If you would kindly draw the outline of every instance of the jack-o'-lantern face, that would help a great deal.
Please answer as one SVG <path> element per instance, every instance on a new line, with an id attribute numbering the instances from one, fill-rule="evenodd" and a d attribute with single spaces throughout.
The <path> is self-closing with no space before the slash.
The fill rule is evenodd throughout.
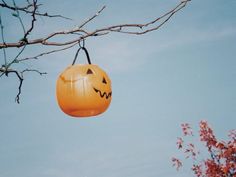
<path id="1" fill-rule="evenodd" d="M 106 73 L 100 68 L 96 65 L 91 64 L 87 64 L 83 65 L 79 64 L 68 67 L 64 72 L 62 72 L 57 81 L 57 86 L 56 91 L 58 103 L 60 107 L 65 113 L 75 117 L 85 117 L 97 115 L 103 112 L 107 109 L 110 104 L 112 95 L 111 85 L 111 81 Z"/>

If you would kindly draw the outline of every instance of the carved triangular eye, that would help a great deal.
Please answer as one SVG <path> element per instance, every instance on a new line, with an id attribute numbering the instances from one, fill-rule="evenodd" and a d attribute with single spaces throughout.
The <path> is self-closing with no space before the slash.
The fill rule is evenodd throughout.
<path id="1" fill-rule="evenodd" d="M 105 84 L 107 84 L 107 82 L 105 78 L 103 77 L 102 83 L 103 82 Z"/>
<path id="2" fill-rule="evenodd" d="M 93 71 L 90 69 L 88 69 L 86 74 L 93 74 Z"/>

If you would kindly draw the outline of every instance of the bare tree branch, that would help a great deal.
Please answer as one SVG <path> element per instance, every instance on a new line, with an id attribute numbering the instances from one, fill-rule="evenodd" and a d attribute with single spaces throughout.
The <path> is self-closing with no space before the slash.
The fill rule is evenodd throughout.
<path id="1" fill-rule="evenodd" d="M 0 3 L 0 7 L 6 8 L 14 11 L 18 10 L 26 13 L 27 14 L 33 14 L 33 11 L 32 11 L 28 9 L 34 5 L 32 4 L 28 4 L 28 5 L 24 7 L 20 7 L 16 6 L 16 7 L 9 5 L 5 2 L 2 0 L 3 3 Z M 52 18 L 62 18 L 64 19 L 71 20 L 73 19 L 60 15 L 56 15 L 58 14 L 54 15 L 48 14 L 47 12 L 43 13 L 36 12 L 35 15 L 40 16 L 42 16 Z M 36 5 L 39 6 L 41 5 Z"/>
<path id="2" fill-rule="evenodd" d="M 106 8 L 105 4 L 98 12 L 87 20 L 78 27 L 78 29 L 81 29 L 82 28 L 88 23 L 98 16 L 99 16 L 99 14 Z"/>
<path id="3" fill-rule="evenodd" d="M 128 34 L 137 35 L 141 35 L 158 29 L 171 19 L 172 16 L 186 6 L 186 4 L 191 0 L 183 0 L 175 7 L 160 17 L 156 18 L 156 19 L 143 24 L 123 24 L 105 27 L 106 28 L 97 29 L 93 31 L 90 32 L 78 27 L 73 29 L 65 30 L 52 33 L 45 37 L 31 40 L 28 40 L 26 44 L 21 41 L 14 43 L 2 43 L 0 44 L 0 48 L 21 47 L 25 45 L 30 45 L 37 44 L 55 46 L 64 46 L 73 44 L 81 40 L 89 37 L 96 36 L 100 35 L 100 33 L 103 33 L 103 35 L 108 34 L 111 32 L 125 33 Z M 48 40 L 50 40 L 54 37 L 58 36 L 62 36 L 70 34 L 74 34 L 76 33 L 80 33 L 83 35 L 79 38 L 64 42 L 54 42 Z M 91 18 L 84 22 L 81 26 L 83 26 L 99 15 L 99 14 L 105 7 L 105 6 Z M 153 25 L 162 20 L 163 20 L 159 25 L 153 26 L 151 25 Z M 143 29 L 146 28 L 146 30 Z"/>
<path id="4" fill-rule="evenodd" d="M 41 53 L 37 55 L 32 57 L 28 57 L 17 60 L 17 62 L 20 62 L 28 60 L 37 59 L 40 57 L 44 56 L 45 55 L 51 54 L 57 52 L 66 50 L 75 46 L 76 45 L 78 44 L 76 43 L 73 44 L 63 48 L 53 50 Z"/>
<path id="5" fill-rule="evenodd" d="M 3 0 L 1 1 L 4 3 L 0 3 L 0 5 L 1 7 L 10 9 L 14 11 L 18 10 L 22 11 L 27 10 L 31 7 L 32 7 L 32 4 L 28 4 L 27 6 L 23 7 L 17 7 L 13 6 L 15 7 L 9 5 Z"/>
<path id="6" fill-rule="evenodd" d="M 33 29 L 34 28 L 34 24 L 36 20 L 35 14 L 37 9 L 37 0 L 33 0 L 33 9 L 34 7 L 33 11 L 32 16 L 31 26 L 27 31 L 24 36 L 23 39 L 27 41 L 27 37 Z"/>
<path id="7" fill-rule="evenodd" d="M 25 50 L 26 46 L 24 46 L 20 51 L 11 62 L 6 65 L 6 68 L 8 68 L 14 63 L 18 63 L 18 59 L 17 61 L 18 58 L 23 52 Z"/>
<path id="8" fill-rule="evenodd" d="M 3 73 L 0 76 L 1 77 L 4 73 L 8 78 L 8 74 L 11 73 L 15 74 L 19 80 L 18 91 L 17 95 L 16 95 L 15 100 L 19 105 L 20 101 L 20 97 L 22 90 L 22 86 L 24 79 L 24 75 L 22 75 L 26 72 L 35 72 L 41 75 L 46 74 L 48 73 L 44 72 L 41 72 L 37 70 L 33 69 L 26 69 L 22 71 L 21 72 L 13 69 L 6 69 L 5 67 L 1 67 L 3 68 L 0 68 L 0 73 Z"/>
<path id="9" fill-rule="evenodd" d="M 18 19 L 20 23 L 24 33 L 25 35 L 26 32 L 23 22 L 20 16 L 19 10 L 18 9 L 14 10 L 16 11 L 16 14 L 11 14 L 14 16 Z M 16 5 L 15 0 L 13 0 L 14 7 L 16 7 Z"/>
<path id="10" fill-rule="evenodd" d="M 0 21 L 1 35 L 3 44 L 5 44 L 4 31 L 4 27 L 2 21 L 1 12 L 0 15 Z M 5 48 L 3 48 L 4 63 L 5 67 L 7 65 L 7 61 L 6 52 Z"/>

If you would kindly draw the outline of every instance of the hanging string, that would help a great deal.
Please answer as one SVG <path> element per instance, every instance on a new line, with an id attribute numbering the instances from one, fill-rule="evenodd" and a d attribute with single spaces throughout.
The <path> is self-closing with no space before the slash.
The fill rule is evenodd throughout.
<path id="1" fill-rule="evenodd" d="M 75 57 L 72 63 L 72 65 L 74 65 L 77 59 L 78 53 L 79 55 L 80 50 L 83 50 L 85 52 L 87 59 L 88 63 L 91 64 L 91 62 L 88 51 L 87 50 L 85 47 L 85 39 L 82 39 L 82 44 L 81 46 L 81 41 L 79 41 L 79 45 L 80 47 L 77 51 L 75 55 Z"/>

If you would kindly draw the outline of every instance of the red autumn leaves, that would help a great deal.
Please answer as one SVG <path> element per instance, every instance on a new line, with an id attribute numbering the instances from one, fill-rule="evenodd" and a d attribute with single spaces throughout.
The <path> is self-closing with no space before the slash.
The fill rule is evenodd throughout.
<path id="1" fill-rule="evenodd" d="M 212 129 L 210 127 L 206 121 L 202 121 L 198 124 L 200 129 L 199 132 L 200 140 L 204 145 L 207 151 L 208 157 L 204 158 L 203 159 L 202 155 L 200 160 L 200 153 L 196 148 L 194 143 L 189 143 L 189 138 L 194 138 L 193 132 L 191 126 L 187 123 L 181 125 L 182 130 L 183 134 L 183 137 L 178 137 L 176 142 L 177 148 L 183 152 L 186 158 L 192 158 L 193 161 L 192 170 L 197 177 L 236 177 L 236 130 L 231 130 L 229 133 L 229 141 L 221 141 L 217 140 Z M 177 170 L 184 165 L 181 160 L 177 158 L 173 157 L 172 161 Z"/>

